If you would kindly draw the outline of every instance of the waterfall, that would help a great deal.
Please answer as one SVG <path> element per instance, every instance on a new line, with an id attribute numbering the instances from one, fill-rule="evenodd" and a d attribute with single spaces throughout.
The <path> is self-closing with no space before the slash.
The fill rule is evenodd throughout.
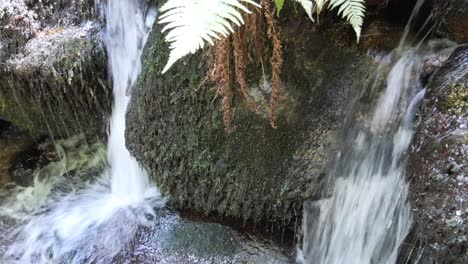
<path id="1" fill-rule="evenodd" d="M 412 136 L 412 118 L 418 102 L 424 94 L 424 90 L 417 91 L 420 87 L 417 77 L 420 73 L 416 61 L 419 57 L 409 50 L 399 58 L 392 68 L 387 78 L 387 87 L 382 93 L 369 120 L 364 120 L 365 124 L 354 122 L 345 128 L 344 144 L 334 160 L 334 164 L 329 173 L 334 181 L 330 183 L 329 198 L 305 206 L 303 227 L 304 233 L 303 258 L 305 263 L 337 264 L 342 263 L 395 263 L 399 246 L 410 229 L 411 223 L 410 207 L 407 202 L 407 185 L 405 181 L 405 168 L 404 155 Z M 319 210 L 319 217 L 313 213 Z M 376 86 L 373 90 L 378 90 Z"/>
<path id="2" fill-rule="evenodd" d="M 303 228 L 303 246 L 297 257 L 299 262 L 305 263 L 334 264 L 378 264 L 383 263 L 394 264 L 397 260 L 399 248 L 409 231 L 412 223 L 411 210 L 408 200 L 408 185 L 406 181 L 406 153 L 413 135 L 413 124 L 420 102 L 424 96 L 425 91 L 421 79 L 426 59 L 448 54 L 454 49 L 435 42 L 413 48 L 405 47 L 405 39 L 408 33 L 409 24 L 399 47 L 379 61 L 379 65 L 373 74 L 373 81 L 369 86 L 364 88 L 352 107 L 338 137 L 339 149 L 331 160 L 327 173 L 329 180 L 323 194 L 324 198 L 318 201 L 308 201 L 304 205 Z M 413 16 L 421 6 L 423 1 L 417 3 Z"/>
<path id="3" fill-rule="evenodd" d="M 155 13 L 152 9 L 145 18 L 145 10 L 139 7 L 139 1 L 131 0 L 121 0 L 117 1 L 108 1 L 106 9 L 106 18 L 107 22 L 106 29 L 107 35 L 106 39 L 109 61 L 109 67 L 112 73 L 114 102 L 110 123 L 110 131 L 108 145 L 108 160 L 110 167 L 112 177 L 111 186 L 112 192 L 116 195 L 127 198 L 131 201 L 136 201 L 142 198 L 149 185 L 149 181 L 147 176 L 142 170 L 137 162 L 130 154 L 125 145 L 125 117 L 127 108 L 130 98 L 130 90 L 134 85 L 140 72 L 141 66 L 141 55 L 150 30 L 155 18 Z"/>
<path id="4" fill-rule="evenodd" d="M 0 261 L 6 263 L 114 263 L 113 259 L 134 240 L 139 227 L 151 225 L 155 215 L 153 207 L 164 206 L 164 201 L 157 189 L 150 184 L 147 176 L 126 148 L 125 141 L 125 118 L 132 88 L 135 84 L 141 67 L 140 63 L 142 51 L 156 16 L 155 10 L 146 7 L 146 1 L 126 0 L 109 0 L 104 8 L 107 22 L 105 40 L 109 58 L 109 65 L 112 76 L 114 103 L 110 121 L 107 154 L 109 166 L 97 181 L 70 193 L 51 192 L 48 200 L 41 210 L 35 211 L 23 225 L 5 236 L 12 243 Z"/>

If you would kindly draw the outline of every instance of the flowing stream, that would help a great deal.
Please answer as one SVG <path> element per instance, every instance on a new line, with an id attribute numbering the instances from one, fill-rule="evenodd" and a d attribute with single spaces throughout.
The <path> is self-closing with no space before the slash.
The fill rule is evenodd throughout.
<path id="1" fill-rule="evenodd" d="M 141 55 L 149 33 L 156 16 L 154 10 L 149 10 L 148 15 L 143 14 L 145 8 L 138 5 L 142 1 L 127 0 L 121 0 L 117 1 L 108 1 L 106 12 L 107 25 L 106 29 L 107 35 L 106 42 L 109 58 L 109 67 L 112 73 L 114 100 L 114 105 L 110 122 L 110 132 L 108 146 L 108 159 L 112 177 L 112 181 L 111 185 L 112 193 L 120 197 L 125 197 L 130 202 L 139 201 L 148 189 L 149 183 L 148 177 L 142 170 L 139 165 L 126 148 L 125 141 L 125 132 L 126 112 L 130 97 L 130 90 L 136 81 L 141 69 Z"/>
<path id="2" fill-rule="evenodd" d="M 110 123 L 107 157 L 108 166 L 101 177 L 92 183 L 68 193 L 55 192 L 42 204 L 30 207 L 22 221 L 28 222 L 23 227 L 15 229 L 7 235 L 12 242 L 4 255 L 2 263 L 112 263 L 115 256 L 130 244 L 140 226 L 150 225 L 155 213 L 152 207 L 165 205 L 156 187 L 150 186 L 148 177 L 125 147 L 125 116 L 130 97 L 130 92 L 137 79 L 141 66 L 140 59 L 144 45 L 156 16 L 155 10 L 146 8 L 146 1 L 120 0 L 107 2 L 104 8 L 107 22 L 106 33 L 106 41 L 113 84 L 114 102 Z M 45 184 L 36 178 L 34 188 L 22 190 L 16 198 L 32 194 L 32 199 L 20 199 L 4 206 L 10 209 L 9 213 L 25 209 L 25 203 L 36 200 L 38 191 L 45 192 L 45 198 L 55 182 L 50 180 Z M 22 202 L 21 206 L 11 206 Z"/>
<path id="3" fill-rule="evenodd" d="M 409 25 L 399 47 L 379 61 L 370 84 L 364 88 L 351 107 L 342 130 L 337 139 L 339 147 L 328 169 L 328 182 L 323 194 L 323 200 L 309 202 L 304 205 L 303 231 L 304 238 L 302 251 L 298 255 L 298 260 L 303 263 L 338 264 L 364 264 L 397 263 L 399 249 L 412 225 L 411 209 L 407 200 L 408 186 L 406 179 L 406 154 L 414 132 L 413 125 L 420 103 L 425 93 L 421 78 L 424 72 L 424 63 L 439 56 L 447 57 L 453 50 L 453 46 L 442 41 L 430 43 L 426 45 L 419 44 L 413 48 L 408 48 L 405 42 Z M 416 7 L 416 14 L 423 1 L 419 1 Z"/>
<path id="4" fill-rule="evenodd" d="M 47 175 L 56 177 L 35 176 L 34 186 L 15 190 L 11 198 L 0 206 L 0 217 L 6 215 L 16 221 L 0 241 L 0 263 L 140 263 L 137 259 L 133 262 L 115 261 L 118 254 L 147 254 L 148 263 L 156 263 L 164 253 L 167 259 L 173 258 L 169 263 L 196 262 L 190 252 L 181 257 L 172 239 L 179 236 L 179 223 L 184 222 L 201 240 L 211 232 L 211 239 L 222 239 L 218 243 L 243 263 L 287 263 L 286 259 L 261 248 L 256 244 L 244 244 L 238 237 L 218 226 L 216 233 L 209 224 L 190 223 L 171 213 L 158 213 L 155 207 L 162 208 L 165 203 L 157 188 L 151 185 L 147 175 L 125 147 L 125 118 L 132 88 L 135 84 L 141 69 L 141 55 L 152 26 L 156 18 L 156 11 L 148 7 L 145 0 L 108 0 L 103 8 L 106 18 L 106 42 L 113 85 L 114 103 L 109 126 L 109 137 L 106 155 L 88 153 L 80 135 L 70 142 L 60 141 L 56 144 L 66 149 L 74 149 L 79 157 L 86 157 L 87 162 L 78 162 L 74 169 L 92 167 L 105 159 L 107 164 L 100 176 L 70 187 L 60 179 L 68 172 L 62 163 L 52 164 Z M 396 263 L 400 246 L 408 233 L 412 223 L 410 206 L 407 201 L 408 186 L 406 182 L 406 153 L 413 135 L 413 124 L 420 103 L 425 93 L 421 78 L 426 60 L 442 55 L 447 56 L 453 49 L 443 43 L 435 42 L 410 48 L 405 45 L 408 27 L 397 50 L 380 59 L 370 84 L 364 87 L 353 103 L 338 137 L 338 149 L 328 168 L 328 182 L 321 200 L 306 203 L 304 207 L 303 230 L 303 246 L 298 258 L 298 262 L 324 264 L 363 264 Z M 144 240 L 144 246 L 133 248 L 137 239 Z M 138 236 L 141 228 L 147 228 L 146 236 Z M 157 247 L 164 248 L 157 254 L 153 252 Z M 423 1 L 419 0 L 415 10 L 419 9 Z M 188 248 L 199 246 L 188 242 Z M 211 263 L 225 261 L 221 258 Z M 183 235 L 182 240 L 191 235 Z M 161 228 L 153 228 L 160 224 Z"/>
<path id="5" fill-rule="evenodd" d="M 304 259 L 306 263 L 336 264 L 341 263 L 395 263 L 399 246 L 408 232 L 411 225 L 410 208 L 406 201 L 407 195 L 407 185 L 405 181 L 405 171 L 404 154 L 411 140 L 412 132 L 411 124 L 417 104 L 424 94 L 424 90 L 416 91 L 421 88 L 414 76 L 418 76 L 419 72 L 415 62 L 417 57 L 412 50 L 403 54 L 392 67 L 387 79 L 387 89 L 383 91 L 374 108 L 372 115 L 346 128 L 344 143 L 329 172 L 336 180 L 332 183 L 328 194 L 329 198 L 306 206 L 304 221 Z M 321 214 L 315 220 L 317 211 Z M 363 126 L 357 128 L 352 126 Z"/>

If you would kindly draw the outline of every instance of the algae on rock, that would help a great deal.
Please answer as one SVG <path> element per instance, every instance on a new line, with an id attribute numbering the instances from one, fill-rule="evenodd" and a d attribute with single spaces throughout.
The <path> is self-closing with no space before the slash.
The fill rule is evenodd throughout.
<path id="1" fill-rule="evenodd" d="M 0 76 L 0 118 L 7 120 L 35 135 L 50 134 L 56 137 L 66 137 L 84 132 L 91 136 L 105 136 L 106 120 L 110 109 L 111 93 L 107 80 L 107 60 L 103 46 L 100 42 L 101 34 L 101 25 L 95 16 L 94 3 L 90 1 L 72 0 L 64 2 L 44 1 L 7 0 L 0 5 Z M 93 19 L 88 21 L 83 19 Z"/>
<path id="2" fill-rule="evenodd" d="M 143 68 L 138 84 L 134 89 L 127 117 L 127 144 L 130 150 L 151 175 L 162 191 L 169 195 L 173 205 L 180 208 L 189 208 L 208 213 L 215 213 L 258 221 L 269 220 L 285 224 L 299 216 L 303 200 L 314 196 L 319 188 L 326 151 L 332 144 L 333 133 L 340 122 L 340 106 L 345 103 L 346 96 L 353 86 L 353 80 L 363 81 L 368 62 L 354 53 L 338 48 L 315 32 L 312 24 L 300 19 L 289 21 L 285 19 L 281 24 L 284 53 L 282 105 L 278 112 L 277 129 L 272 129 L 266 116 L 253 113 L 244 101 L 233 99 L 233 132 L 229 133 L 224 132 L 223 115 L 216 99 L 215 84 L 209 82 L 198 89 L 210 67 L 205 51 L 184 58 L 163 75 L 161 73 L 169 53 L 162 34 L 160 25 L 155 25 L 147 43 L 144 55 Z M 258 62 L 250 61 L 246 71 L 251 94 L 262 100 L 262 95 L 270 92 L 268 81 L 262 80 L 262 68 Z"/>

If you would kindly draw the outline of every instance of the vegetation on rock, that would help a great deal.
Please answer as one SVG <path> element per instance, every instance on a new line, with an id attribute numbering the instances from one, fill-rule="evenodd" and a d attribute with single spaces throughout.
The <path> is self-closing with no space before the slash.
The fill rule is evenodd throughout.
<path id="1" fill-rule="evenodd" d="M 272 91 L 270 100 L 269 117 L 271 126 L 276 129 L 276 112 L 279 106 L 281 91 L 281 78 L 283 59 L 279 28 L 274 14 L 279 14 L 284 5 L 284 0 L 274 0 L 274 6 L 270 5 L 271 0 L 260 0 L 260 5 L 250 0 L 230 0 L 204 1 L 170 0 L 160 7 L 161 14 L 159 23 L 166 25 L 161 32 L 169 31 L 164 39 L 170 43 L 170 53 L 168 62 L 162 71 L 163 74 L 179 59 L 204 47 L 205 41 L 212 45 L 215 45 L 214 39 L 218 40 L 214 55 L 215 59 L 211 73 L 211 79 L 218 83 L 218 94 L 223 98 L 222 108 L 224 112 L 224 121 L 226 130 L 231 131 L 232 118 L 231 103 L 233 92 L 232 82 L 236 80 L 240 89 L 251 109 L 255 111 L 254 103 L 248 94 L 245 78 L 245 67 L 247 52 L 248 38 L 245 34 L 250 34 L 255 43 L 260 43 L 256 49 L 263 50 L 261 46 L 266 44 L 260 39 L 259 31 L 266 31 L 269 40 L 273 48 L 270 60 L 272 71 Z M 315 5 L 315 10 L 318 15 L 326 5 L 331 9 L 338 8 L 338 14 L 349 21 L 353 27 L 359 40 L 365 9 L 364 0 L 334 0 L 328 1 L 294 0 L 302 5 L 310 19 L 314 21 L 312 14 Z M 243 3 L 244 2 L 259 7 L 262 11 L 252 13 Z M 256 18 L 247 20 L 247 26 L 240 26 L 245 24 L 240 11 L 250 14 Z M 228 37 L 235 31 L 231 23 L 238 25 L 238 33 L 233 37 Z M 263 53 L 257 52 L 257 59 L 263 62 Z M 256 23 L 260 20 L 265 20 L 262 24 Z M 236 71 L 230 71 L 231 65 Z"/>
<path id="2" fill-rule="evenodd" d="M 283 48 L 283 61 L 281 85 L 281 103 L 277 110 L 276 121 L 277 129 L 272 129 L 269 119 L 272 88 L 272 66 L 269 62 L 273 52 L 273 43 L 267 40 L 268 28 L 266 18 L 258 10 L 246 19 L 246 24 L 229 39 L 231 48 L 228 53 L 221 56 L 221 52 L 207 49 L 181 59 L 180 63 L 173 64 L 170 74 L 161 74 L 170 52 L 159 25 L 154 26 L 146 47 L 141 75 L 133 93 L 127 116 L 127 145 L 130 151 L 151 175 L 161 191 L 171 197 L 171 203 L 177 207 L 259 221 L 277 221 L 281 224 L 288 224 L 299 214 L 303 198 L 314 196 L 320 187 L 321 170 L 325 159 L 325 151 L 332 143 L 333 134 L 341 119 L 339 110 L 354 81 L 360 81 L 370 62 L 349 49 L 337 47 L 332 41 L 315 31 L 313 24 L 306 19 L 290 19 L 295 13 L 294 5 L 286 5 L 280 17 L 276 18 Z M 223 105 L 223 97 L 219 95 L 219 83 L 206 76 L 212 73 L 213 66 L 218 60 L 213 54 L 223 57 L 229 54 L 230 60 L 219 60 L 223 62 L 230 61 L 230 69 L 222 74 L 229 74 L 232 90 L 230 103 L 232 115 L 231 133 L 225 133 L 224 113 L 217 105 Z M 240 56 L 237 60 L 241 66 L 245 58 L 245 77 L 248 97 L 254 104 L 254 112 L 245 98 L 235 74 L 236 68 L 236 59 L 234 55 L 236 48 L 248 50 L 245 57 Z M 235 41 L 240 38 L 248 40 L 245 47 Z M 249 34 L 249 30 L 256 31 L 255 37 Z"/>

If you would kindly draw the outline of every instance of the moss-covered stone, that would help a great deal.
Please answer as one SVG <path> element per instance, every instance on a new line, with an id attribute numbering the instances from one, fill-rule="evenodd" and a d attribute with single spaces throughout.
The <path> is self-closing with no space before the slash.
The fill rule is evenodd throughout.
<path id="1" fill-rule="evenodd" d="M 381 10 L 377 9 L 368 9 L 366 12 L 365 22 L 362 27 L 362 32 L 359 41 L 357 40 L 356 35 L 349 22 L 335 16 L 337 14 L 332 13 L 327 15 L 322 15 L 320 23 L 316 26 L 318 31 L 338 47 L 354 51 L 359 54 L 368 53 L 377 53 L 390 52 L 398 45 L 404 29 L 404 26 L 390 22 L 386 19 Z"/>
<path id="2" fill-rule="evenodd" d="M 11 180 L 10 170 L 15 160 L 20 152 L 28 148 L 32 145 L 33 141 L 32 139 L 27 137 L 22 138 L 4 139 L 0 138 L 0 149 L 3 151 L 0 151 L 0 185 L 8 184 Z"/>
<path id="3" fill-rule="evenodd" d="M 283 9 L 281 26 L 285 60 L 282 73 L 283 89 L 282 106 L 278 113 L 277 130 L 271 127 L 268 119 L 249 110 L 245 102 L 234 98 L 233 133 L 225 133 L 219 98 L 216 97 L 214 84 L 209 82 L 202 89 L 198 89 L 199 84 L 203 81 L 209 69 L 209 61 L 206 56 L 206 50 L 187 57 L 178 62 L 166 74 L 160 75 L 168 57 L 168 46 L 164 42 L 160 24 L 155 24 L 144 54 L 143 71 L 134 90 L 127 118 L 127 143 L 130 150 L 147 170 L 164 193 L 168 194 L 174 206 L 256 220 L 275 220 L 287 222 L 299 214 L 303 199 L 314 196 L 319 187 L 323 162 L 326 156 L 325 149 L 332 145 L 332 136 L 340 120 L 340 107 L 353 84 L 353 80 L 363 80 L 365 61 L 345 49 L 341 49 L 315 32 L 314 27 L 308 20 L 299 18 L 288 20 L 287 11 Z M 261 79 L 261 65 L 251 60 L 247 67 L 249 85 L 252 93 L 269 93 Z"/>
<path id="4" fill-rule="evenodd" d="M 15 55 L 0 65 L 0 118 L 7 120 L 28 131 L 33 135 L 48 134 L 58 137 L 66 137 L 83 132 L 93 136 L 105 134 L 107 113 L 110 113 L 111 92 L 107 80 L 107 60 L 104 49 L 98 38 L 97 28 L 73 26 L 66 28 L 57 28 L 47 31 L 28 42 L 21 53 Z"/>
<path id="5" fill-rule="evenodd" d="M 446 103 L 447 111 L 448 111 L 453 114 L 460 115 L 467 115 L 468 113 L 468 87 L 467 85 L 462 83 L 458 83 L 449 88 L 449 93 L 447 96 Z"/>
<path id="6" fill-rule="evenodd" d="M 44 0 L 40 1 L 18 0 L 7 0 L 0 3 L 0 119 L 8 120 L 34 135 L 51 134 L 55 137 L 66 137 L 84 132 L 90 136 L 105 135 L 106 119 L 110 111 L 111 93 L 107 80 L 107 60 L 105 51 L 100 41 L 101 26 L 94 1 L 90 0 L 72 0 L 60 1 Z"/>

